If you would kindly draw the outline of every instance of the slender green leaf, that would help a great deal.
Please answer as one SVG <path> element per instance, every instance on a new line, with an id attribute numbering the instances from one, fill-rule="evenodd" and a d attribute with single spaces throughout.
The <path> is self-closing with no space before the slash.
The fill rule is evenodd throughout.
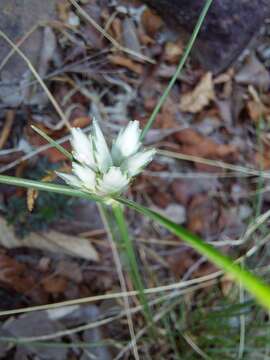
<path id="1" fill-rule="evenodd" d="M 36 132 L 53 146 L 57 149 L 65 156 L 70 160 L 71 160 L 72 162 L 73 158 L 72 154 L 67 151 L 64 147 L 59 144 L 40 129 L 33 125 L 32 124 L 32 129 Z"/>
<path id="2" fill-rule="evenodd" d="M 115 202 L 112 207 L 114 216 L 117 224 L 118 228 L 120 234 L 121 244 L 125 251 L 125 254 L 129 262 L 131 278 L 136 289 L 139 293 L 139 300 L 143 306 L 144 312 L 145 317 L 151 327 L 151 334 L 154 330 L 154 323 L 152 314 L 150 308 L 148 304 L 147 298 L 144 292 L 144 287 L 143 283 L 138 266 L 134 249 L 129 233 L 128 228 L 126 223 L 123 209 L 121 204 Z"/>
<path id="3" fill-rule="evenodd" d="M 206 243 L 199 237 L 191 233 L 187 230 L 160 214 L 154 211 L 144 207 L 130 200 L 123 198 L 114 199 L 157 222 L 166 228 L 187 243 L 201 254 L 206 257 L 212 262 L 227 273 L 231 275 L 247 289 L 257 300 L 260 303 L 267 308 L 270 309 L 270 287 L 266 284 L 258 277 L 238 265 L 230 258 L 224 255 L 212 246 Z M 89 194 L 79 190 L 73 189 L 67 186 L 47 183 L 8 176 L 0 175 L 0 183 L 29 188 L 34 188 L 38 190 L 49 191 L 66 195 L 80 197 L 95 201 L 102 202 L 102 198 L 95 195 Z"/>
<path id="4" fill-rule="evenodd" d="M 104 201 L 102 198 L 96 195 L 88 193 L 72 188 L 69 186 L 52 183 L 45 182 L 14 177 L 12 176 L 0 175 L 0 183 L 9 185 L 35 189 L 38 190 L 52 192 L 70 196 L 85 198 L 100 202 Z"/>
<path id="5" fill-rule="evenodd" d="M 178 78 L 180 74 L 193 47 L 199 33 L 209 9 L 213 1 L 214 0 L 206 0 L 206 2 L 201 13 L 192 35 L 185 50 L 183 55 L 180 60 L 179 64 L 173 76 L 164 92 L 160 98 L 150 117 L 143 130 L 141 134 L 141 140 L 143 140 L 149 130 L 152 126 L 160 110 L 167 98 L 171 90 Z"/>
<path id="6" fill-rule="evenodd" d="M 260 303 L 267 308 L 270 309 L 270 287 L 259 278 L 247 270 L 237 264 L 229 257 L 224 255 L 212 246 L 206 243 L 199 237 L 191 233 L 187 230 L 160 214 L 127 199 L 119 198 L 118 200 L 122 203 L 137 211 L 162 225 L 174 234 L 186 242 L 201 254 L 208 258 L 213 263 L 232 276 L 244 286 L 257 300 Z"/>

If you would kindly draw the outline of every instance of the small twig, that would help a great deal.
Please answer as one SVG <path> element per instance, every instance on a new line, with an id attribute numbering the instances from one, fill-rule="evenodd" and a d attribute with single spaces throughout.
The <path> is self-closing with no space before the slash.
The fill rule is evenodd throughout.
<path id="1" fill-rule="evenodd" d="M 47 144 L 42 146 L 28 154 L 27 154 L 12 162 L 0 168 L 0 173 L 2 173 L 13 168 L 22 162 L 28 160 L 42 152 L 47 150 L 55 146 L 49 143 Z M 54 140 L 57 144 L 61 144 L 69 140 L 70 136 L 71 135 L 67 135 L 58 140 Z M 90 127 L 87 127 L 82 131 L 86 132 L 90 130 Z M 19 149 L 12 149 L 12 152 L 15 152 L 21 150 Z"/>
<path id="2" fill-rule="evenodd" d="M 16 43 L 16 46 L 19 48 L 28 38 L 32 34 L 36 31 L 41 24 L 35 24 L 31 29 L 27 31 L 23 37 Z M 16 53 L 16 49 L 13 47 L 11 50 L 1 62 L 0 65 L 0 73 L 3 68 L 8 62 L 12 56 Z"/>
<path id="3" fill-rule="evenodd" d="M 26 63 L 29 68 L 45 92 L 55 109 L 60 117 L 62 121 L 67 127 L 69 129 L 70 129 L 70 125 L 64 113 L 57 102 L 52 94 L 44 82 L 41 78 L 29 59 L 26 56 L 18 47 L 17 45 L 13 43 L 11 39 L 2 31 L 0 29 L 0 36 L 17 52 Z"/>
<path id="4" fill-rule="evenodd" d="M 120 44 L 109 34 L 92 18 L 88 15 L 86 11 L 82 9 L 82 7 L 75 1 L 77 0 L 69 0 L 72 4 L 77 10 L 80 15 L 82 16 L 97 30 L 109 41 L 111 42 L 111 43 L 117 50 L 122 51 L 128 54 L 136 57 L 139 59 L 143 60 L 152 64 L 155 64 L 156 62 L 148 57 L 134 51 L 125 47 L 124 47 Z"/>
<path id="5" fill-rule="evenodd" d="M 223 169 L 241 173 L 251 176 L 260 176 L 260 171 L 257 170 L 252 168 L 232 164 L 221 161 L 203 158 L 198 156 L 194 156 L 181 153 L 158 149 L 157 154 L 162 156 L 183 160 L 209 165 L 215 167 L 221 168 Z M 270 174 L 266 172 L 265 171 L 263 175 L 266 179 L 270 177 Z"/>
<path id="6" fill-rule="evenodd" d="M 0 149 L 2 149 L 5 145 L 8 139 L 9 135 L 11 131 L 15 116 L 15 114 L 14 110 L 8 110 L 6 114 L 6 118 L 3 129 L 0 135 Z"/>
<path id="7" fill-rule="evenodd" d="M 89 303 L 102 300 L 115 299 L 121 297 L 127 297 L 139 295 L 139 291 L 134 290 L 132 291 L 106 294 L 89 297 L 66 301 L 44 305 L 29 307 L 18 309 L 4 311 L 0 311 L 0 316 L 12 315 L 16 314 L 25 313 L 36 311 L 52 309 L 59 308 L 65 306 L 69 306 Z M 218 271 L 207 275 L 187 281 L 182 281 L 168 285 L 145 289 L 144 292 L 146 294 L 151 294 L 185 288 L 193 285 L 198 284 L 212 280 L 217 278 L 223 275 L 223 271 Z"/>

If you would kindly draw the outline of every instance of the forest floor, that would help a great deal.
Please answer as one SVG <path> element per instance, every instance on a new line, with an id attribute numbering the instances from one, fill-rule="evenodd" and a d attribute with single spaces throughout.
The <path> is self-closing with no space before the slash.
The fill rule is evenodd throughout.
<path id="1" fill-rule="evenodd" d="M 254 228 L 254 220 L 269 209 L 270 129 L 270 25 L 266 23 L 251 49 L 246 50 L 238 62 L 221 74 L 215 75 L 204 70 L 195 60 L 189 59 L 145 140 L 145 144 L 163 150 L 136 180 L 128 191 L 127 196 L 165 214 L 173 220 L 235 258 L 245 254 L 247 267 L 259 267 L 266 278 L 269 261 L 267 218 Z M 184 47 L 182 35 L 169 29 L 157 15 L 138 2 L 116 0 L 112 4 L 91 0 L 76 8 L 67 1 L 58 2 L 56 19 L 39 28 L 43 44 L 34 65 L 72 126 L 88 129 L 95 116 L 110 140 L 129 120 L 138 120 L 144 125 L 175 71 Z M 0 185 L 0 311 L 113 293 L 121 291 L 105 228 L 94 203 Z M 267 315 L 248 301 L 248 296 L 227 277 L 220 277 L 216 268 L 184 243 L 160 227 L 128 210 L 127 217 L 147 289 L 184 281 L 188 284 L 178 296 L 175 309 L 162 318 L 158 326 L 159 340 L 143 332 L 138 345 L 143 359 L 183 359 L 216 358 L 233 359 L 244 355 L 243 359 L 261 359 L 257 354 L 268 356 Z M 105 297 L 97 302 L 80 306 L 2 317 L 0 323 L 0 359 L 113 359 L 122 351 L 122 358 L 132 358 L 127 323 L 124 315 L 122 298 L 109 299 Z M 13 54 L 11 66 L 0 54 L 0 73 L 6 72 L 0 83 L 0 173 L 45 181 L 58 181 L 54 170 L 69 171 L 71 167 L 62 154 L 53 148 L 44 149 L 45 141 L 30 128 L 35 125 L 69 149 L 68 128 L 38 82 L 19 56 Z M 145 327 L 141 311 L 135 311 L 133 318 L 137 333 Z M 17 72 L 16 62 L 24 75 L 10 81 L 13 70 Z M 131 306 L 139 306 L 138 298 L 132 297 Z M 131 280 L 126 275 L 128 290 L 133 290 Z M 151 302 L 157 299 L 157 295 L 149 298 Z"/>

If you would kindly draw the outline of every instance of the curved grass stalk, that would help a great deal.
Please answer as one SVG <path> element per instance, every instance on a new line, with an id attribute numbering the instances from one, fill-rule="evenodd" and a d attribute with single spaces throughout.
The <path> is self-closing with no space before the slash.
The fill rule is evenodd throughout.
<path id="1" fill-rule="evenodd" d="M 191 36 L 183 55 L 181 58 L 176 70 L 174 74 L 167 87 L 160 98 L 149 119 L 146 124 L 141 134 L 141 140 L 143 140 L 155 121 L 158 114 L 166 100 L 171 90 L 178 78 L 190 54 L 202 26 L 206 16 L 213 1 L 214 0 L 206 0 L 205 4 L 200 15 L 197 23 Z"/>
<path id="2" fill-rule="evenodd" d="M 156 212 L 125 198 L 117 198 L 116 201 L 131 208 L 157 222 L 184 241 L 217 266 L 243 285 L 244 288 L 250 292 L 258 302 L 266 308 L 270 310 L 270 287 L 264 281 L 247 270 L 238 265 L 229 257 L 224 255 L 211 245 L 205 242 L 199 237 L 191 233 L 186 229 L 160 214 Z M 63 185 L 51 184 L 8 176 L 0 175 L 0 183 L 2 183 L 29 188 L 34 188 L 38 190 L 50 191 L 66 195 L 80 197 L 100 202 L 104 200 L 96 195 L 92 195 Z"/>
<path id="3" fill-rule="evenodd" d="M 243 287 L 247 290 L 256 298 L 259 303 L 269 309 L 270 309 L 270 287 L 261 279 L 237 264 L 228 256 L 224 255 L 211 245 L 206 243 L 199 237 L 191 233 L 186 229 L 160 214 L 156 212 L 127 199 L 119 198 L 118 200 L 122 203 L 137 211 L 162 225 L 174 234 L 187 243 L 210 261 L 230 275 L 236 280 L 241 283 Z"/>

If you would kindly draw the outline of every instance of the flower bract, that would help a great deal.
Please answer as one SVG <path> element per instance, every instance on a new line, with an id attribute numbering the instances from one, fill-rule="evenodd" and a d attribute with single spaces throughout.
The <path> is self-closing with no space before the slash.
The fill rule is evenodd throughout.
<path id="1" fill-rule="evenodd" d="M 71 143 L 73 150 L 72 174 L 61 173 L 57 173 L 65 182 L 72 186 L 97 195 L 105 197 L 111 197 L 119 194 L 125 190 L 133 177 L 139 174 L 142 170 L 153 158 L 155 154 L 155 149 L 142 149 L 142 145 L 140 139 L 141 131 L 138 121 L 130 121 L 126 127 L 121 129 L 117 137 L 113 143 L 111 151 L 108 146 L 104 136 L 97 122 L 94 119 L 91 134 L 87 135 L 79 128 L 71 128 Z"/>

